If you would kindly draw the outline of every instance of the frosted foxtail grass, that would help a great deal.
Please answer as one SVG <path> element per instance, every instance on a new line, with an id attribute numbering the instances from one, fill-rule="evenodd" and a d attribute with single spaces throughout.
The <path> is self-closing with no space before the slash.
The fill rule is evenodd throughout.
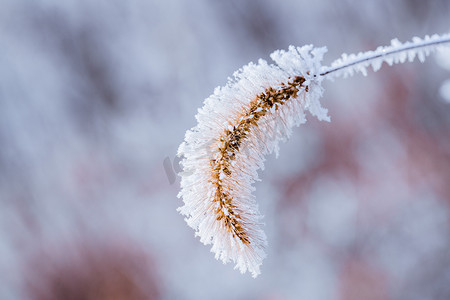
<path id="1" fill-rule="evenodd" d="M 372 67 L 374 71 L 378 71 L 384 61 L 389 65 L 411 61 L 417 56 L 422 63 L 426 56 L 439 47 L 450 43 L 450 34 L 427 36 L 423 39 L 413 38 L 412 42 L 401 43 L 396 39 L 392 41 L 390 46 L 380 47 L 373 51 L 349 55 L 344 54 L 329 67 L 320 65 L 326 51 L 325 47 L 315 48 L 311 45 L 300 47 L 289 46 L 288 51 L 278 50 L 270 55 L 275 64 L 269 64 L 261 58 L 256 64 L 250 63 L 237 71 L 224 87 L 218 87 L 211 96 L 207 98 L 196 116 L 198 124 L 186 132 L 185 140 L 179 147 L 178 156 L 182 157 L 181 188 L 179 195 L 185 204 L 178 209 L 190 227 L 194 229 L 203 244 L 212 244 L 211 252 L 224 263 L 233 262 L 242 273 L 249 271 L 255 278 L 260 272 L 260 267 L 265 256 L 266 237 L 262 229 L 261 218 L 253 193 L 254 189 L 253 183 L 258 179 L 258 169 L 263 169 L 265 156 L 273 152 L 278 153 L 278 143 L 288 139 L 293 127 L 306 123 L 306 111 L 320 120 L 330 121 L 327 110 L 321 106 L 319 100 L 323 93 L 322 81 L 326 78 L 332 80 L 339 77 L 347 77 L 359 72 L 367 76 L 367 68 Z"/>

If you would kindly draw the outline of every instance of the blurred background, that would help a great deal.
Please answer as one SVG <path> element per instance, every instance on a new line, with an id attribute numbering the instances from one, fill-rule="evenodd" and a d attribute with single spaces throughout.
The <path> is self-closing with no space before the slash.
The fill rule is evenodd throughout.
<path id="1" fill-rule="evenodd" d="M 450 299 L 450 53 L 430 57 L 423 65 L 417 62 L 380 69 L 378 73 L 325 83 L 324 106 L 328 108 L 333 122 L 324 124 L 309 117 L 309 123 L 296 129 L 290 141 L 281 145 L 280 157 L 269 156 L 255 192 L 265 224 L 269 244 L 261 275 L 255 279 L 215 260 L 208 247 L 201 244 L 176 210 L 181 204 L 175 154 L 186 130 L 194 126 L 196 111 L 217 86 L 226 84 L 227 77 L 243 65 L 261 58 L 268 60 L 270 52 L 293 45 L 312 44 L 329 48 L 323 64 L 328 64 L 342 54 L 369 50 L 389 43 L 393 37 L 405 42 L 413 36 L 450 32 L 450 1 L 374 1 L 234 0 L 230 1 L 68 0 L 0 0 L 0 300 L 160 299 L 298 299 L 319 300 Z"/>

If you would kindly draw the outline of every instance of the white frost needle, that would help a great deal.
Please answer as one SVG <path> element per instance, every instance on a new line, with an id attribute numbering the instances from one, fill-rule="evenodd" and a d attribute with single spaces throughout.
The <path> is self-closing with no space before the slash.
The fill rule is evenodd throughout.
<path id="1" fill-rule="evenodd" d="M 238 70 L 225 86 L 216 88 L 213 94 L 207 98 L 196 116 L 198 124 L 186 132 L 185 140 L 179 147 L 178 156 L 182 157 L 181 190 L 178 196 L 183 198 L 184 205 L 177 210 L 186 217 L 186 221 L 196 232 L 203 244 L 212 244 L 211 251 L 215 253 L 215 257 L 226 263 L 232 261 L 242 273 L 249 271 L 255 278 L 260 272 L 260 266 L 265 256 L 266 237 L 261 227 L 261 218 L 253 193 L 253 183 L 258 177 L 257 170 L 263 168 L 264 159 L 267 154 L 277 152 L 279 140 L 285 140 L 290 136 L 292 128 L 306 122 L 305 114 L 307 111 L 320 120 L 330 121 L 326 110 L 322 107 L 319 100 L 323 93 L 322 80 L 326 78 L 347 77 L 359 71 L 366 76 L 369 65 L 376 72 L 384 61 L 390 64 L 411 61 L 417 56 L 421 62 L 430 52 L 440 45 L 450 42 L 450 34 L 441 36 L 435 35 L 424 39 L 414 38 L 412 42 L 402 44 L 397 40 L 393 40 L 391 45 L 355 55 L 344 55 L 329 67 L 321 66 L 322 57 L 326 51 L 325 47 L 315 48 L 311 45 L 300 47 L 290 46 L 288 51 L 278 50 L 271 54 L 275 65 L 260 59 L 257 64 L 251 63 Z"/>

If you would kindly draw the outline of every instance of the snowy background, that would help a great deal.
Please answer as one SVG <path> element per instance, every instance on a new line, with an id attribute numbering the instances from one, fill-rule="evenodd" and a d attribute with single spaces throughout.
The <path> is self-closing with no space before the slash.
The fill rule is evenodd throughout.
<path id="1" fill-rule="evenodd" d="M 328 64 L 344 52 L 351 53 L 388 45 L 393 37 L 405 41 L 416 35 L 450 32 L 450 1 L 365 1 L 241 0 L 225 1 L 17 0 L 0 0 L 0 300 L 118 299 L 300 299 L 317 300 L 450 299 L 450 53 L 431 57 L 423 64 L 416 62 L 383 69 L 365 76 L 325 83 L 323 105 L 329 108 L 332 123 L 321 123 L 310 117 L 307 124 L 295 130 L 292 139 L 281 147 L 279 160 L 269 155 L 255 194 L 263 215 L 269 244 L 261 275 L 256 280 L 216 261 L 207 246 L 202 245 L 175 209 L 181 205 L 175 155 L 187 129 L 195 125 L 194 115 L 201 103 L 239 67 L 260 58 L 268 59 L 272 50 L 307 44 L 329 47 L 324 63 Z"/>

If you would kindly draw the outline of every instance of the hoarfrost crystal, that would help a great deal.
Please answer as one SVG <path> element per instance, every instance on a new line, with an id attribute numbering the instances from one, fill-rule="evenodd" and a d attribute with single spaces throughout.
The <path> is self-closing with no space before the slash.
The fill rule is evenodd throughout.
<path id="1" fill-rule="evenodd" d="M 431 36 L 426 36 L 422 39 L 418 37 L 414 37 L 411 42 L 402 43 L 397 39 L 393 39 L 390 46 L 380 46 L 375 50 L 362 53 L 348 55 L 344 53 L 341 58 L 332 63 L 331 67 L 323 67 L 321 74 L 326 75 L 329 80 L 338 77 L 346 77 L 351 76 L 358 71 L 365 76 L 367 75 L 367 68 L 371 66 L 374 71 L 378 71 L 381 67 L 382 63 L 385 62 L 391 66 L 398 63 L 403 63 L 407 61 L 412 62 L 417 55 L 420 62 L 424 62 L 426 56 L 441 46 L 449 43 L 450 38 L 450 34 L 439 35 L 435 34 Z"/>
<path id="2" fill-rule="evenodd" d="M 249 271 L 255 278 L 260 272 L 259 268 L 265 255 L 266 237 L 261 228 L 261 219 L 255 199 L 252 194 L 254 181 L 258 179 L 257 170 L 263 168 L 264 156 L 278 150 L 278 141 L 287 139 L 291 133 L 291 128 L 306 122 L 305 112 L 308 111 L 322 120 L 329 120 L 326 109 L 322 108 L 319 102 L 322 92 L 320 71 L 321 67 L 320 62 L 327 48 L 314 48 L 310 45 L 299 48 L 290 47 L 288 51 L 276 51 L 271 56 L 277 65 L 269 64 L 263 60 L 245 66 L 234 74 L 225 87 L 216 88 L 213 95 L 207 98 L 196 116 L 198 125 L 186 132 L 185 141 L 179 146 L 178 155 L 183 157 L 182 164 L 184 171 L 181 175 L 181 191 L 178 196 L 183 198 L 184 206 L 179 208 L 180 213 L 186 216 L 186 221 L 196 232 L 203 244 L 212 244 L 211 251 L 215 253 L 215 257 L 226 263 L 232 261 L 242 273 Z"/>

